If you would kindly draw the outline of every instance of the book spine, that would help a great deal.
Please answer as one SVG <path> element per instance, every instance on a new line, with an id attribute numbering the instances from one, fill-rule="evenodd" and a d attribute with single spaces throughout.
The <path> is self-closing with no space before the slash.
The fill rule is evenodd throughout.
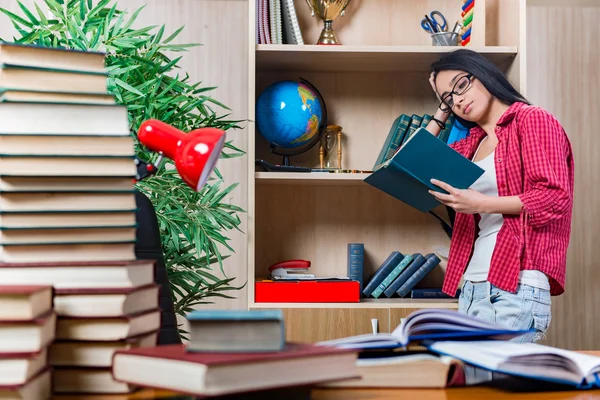
<path id="1" fill-rule="evenodd" d="M 431 121 L 432 117 L 432 115 L 428 114 L 424 114 L 422 118 L 422 123 L 421 121 L 420 127 L 425 128 L 426 128 L 430 121 Z"/>
<path id="2" fill-rule="evenodd" d="M 393 251 L 386 259 L 377 270 L 370 279 L 364 289 L 362 294 L 366 297 L 369 297 L 375 289 L 385 278 L 402 259 L 404 255 L 398 251 Z"/>
<path id="3" fill-rule="evenodd" d="M 428 260 L 395 292 L 401 297 L 405 297 L 416 284 L 418 283 L 430 272 L 440 263 L 440 260 L 435 254 L 431 253 L 424 257 Z"/>
<path id="4" fill-rule="evenodd" d="M 396 132 L 393 137 L 387 149 L 387 152 L 384 157 L 383 162 L 388 161 L 396 152 L 399 147 L 408 128 L 411 119 L 408 115 L 402 114 Z"/>
<path id="5" fill-rule="evenodd" d="M 372 297 L 377 298 L 381 295 L 384 291 L 409 264 L 413 260 L 412 255 L 406 255 L 402 260 L 372 293 Z"/>
<path id="6" fill-rule="evenodd" d="M 400 120 L 399 116 L 393 123 L 378 156 L 374 165 L 374 169 L 379 165 L 385 161 L 390 147 L 393 139 L 397 135 Z"/>
<path id="7" fill-rule="evenodd" d="M 422 254 L 416 253 L 412 255 L 413 259 L 410 265 L 385 289 L 384 293 L 386 297 L 391 298 L 400 287 L 426 262 L 425 258 Z"/>
<path id="8" fill-rule="evenodd" d="M 363 289 L 364 261 L 364 243 L 349 243 L 347 248 L 348 252 L 347 261 L 347 271 L 348 277 L 352 280 L 359 282 L 359 298 L 362 293 Z"/>

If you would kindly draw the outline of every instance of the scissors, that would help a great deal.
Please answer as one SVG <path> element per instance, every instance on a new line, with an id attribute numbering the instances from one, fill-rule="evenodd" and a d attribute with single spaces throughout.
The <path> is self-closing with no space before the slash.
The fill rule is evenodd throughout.
<path id="1" fill-rule="evenodd" d="M 421 27 L 426 31 L 430 33 L 442 32 L 447 30 L 447 22 L 443 14 L 436 10 L 433 10 L 429 15 L 422 19 L 421 23 Z"/>

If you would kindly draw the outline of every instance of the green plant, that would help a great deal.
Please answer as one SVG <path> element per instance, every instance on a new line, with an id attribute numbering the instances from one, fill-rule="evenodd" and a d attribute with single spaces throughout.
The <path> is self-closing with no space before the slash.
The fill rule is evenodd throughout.
<path id="1" fill-rule="evenodd" d="M 228 130 L 239 128 L 238 121 L 227 120 L 227 115 L 218 116 L 213 107 L 229 109 L 208 95 L 215 87 L 202 87 L 200 82 L 192 83 L 187 73 L 180 75 L 178 64 L 182 56 L 172 58 L 167 54 L 181 52 L 199 44 L 172 44 L 183 28 L 183 26 L 164 39 L 165 26 L 148 26 L 134 28 L 135 22 L 143 7 L 136 10 L 130 17 L 111 0 L 43 0 L 42 8 L 35 2 L 35 10 L 30 10 L 17 0 L 23 15 L 18 15 L 5 9 L 0 9 L 9 18 L 19 35 L 13 38 L 14 42 L 26 44 L 105 52 L 109 90 L 120 104 L 126 105 L 129 112 L 131 132 L 134 137 L 140 124 L 146 119 L 156 118 L 174 126 L 185 132 L 199 127 L 210 126 Z M 238 184 L 223 187 L 223 178 L 217 169 L 207 185 L 199 193 L 192 190 L 179 177 L 170 160 L 165 160 L 157 175 L 137 183 L 137 188 L 150 198 L 157 212 L 163 243 L 163 251 L 171 284 L 176 300 L 175 311 L 183 316 L 196 305 L 210 303 L 209 297 L 231 298 L 228 292 L 239 289 L 231 284 L 235 277 L 226 277 L 222 261 L 230 256 L 222 253 L 220 246 L 230 253 L 234 251 L 225 232 L 239 229 L 241 208 L 229 203 L 227 199 Z M 220 158 L 239 157 L 244 153 L 228 140 Z M 154 161 L 157 155 L 147 153 L 135 139 L 136 154 L 141 160 Z M 220 278 L 212 268 L 217 263 L 224 278 Z"/>

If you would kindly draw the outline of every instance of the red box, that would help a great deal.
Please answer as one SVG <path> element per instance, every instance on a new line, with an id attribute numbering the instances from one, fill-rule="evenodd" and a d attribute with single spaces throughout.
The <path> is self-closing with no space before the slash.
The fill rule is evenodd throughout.
<path id="1" fill-rule="evenodd" d="M 260 303 L 307 303 L 350 302 L 355 303 L 360 301 L 360 284 L 358 281 L 346 280 L 304 280 L 300 281 L 260 281 L 255 283 L 255 302 Z"/>

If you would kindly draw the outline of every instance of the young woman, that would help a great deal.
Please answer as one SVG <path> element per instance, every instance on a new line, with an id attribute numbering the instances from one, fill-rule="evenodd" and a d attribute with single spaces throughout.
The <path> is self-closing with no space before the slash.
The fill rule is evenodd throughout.
<path id="1" fill-rule="evenodd" d="M 430 83 L 440 103 L 427 129 L 437 136 L 451 113 L 470 126 L 469 136 L 450 146 L 486 171 L 469 189 L 459 190 L 442 181 L 431 181 L 443 191 L 430 191 L 440 202 L 456 211 L 453 233 L 443 291 L 454 296 L 462 278 L 463 282 L 458 311 L 513 328 L 535 330 L 535 334 L 519 336 L 518 341 L 534 341 L 543 338 L 551 319 L 551 296 L 563 294 L 566 274 L 566 255 L 570 236 L 574 178 L 574 163 L 570 141 L 561 125 L 550 113 L 529 103 L 510 83 L 496 66 L 476 52 L 461 49 L 447 54 L 432 65 Z"/>

